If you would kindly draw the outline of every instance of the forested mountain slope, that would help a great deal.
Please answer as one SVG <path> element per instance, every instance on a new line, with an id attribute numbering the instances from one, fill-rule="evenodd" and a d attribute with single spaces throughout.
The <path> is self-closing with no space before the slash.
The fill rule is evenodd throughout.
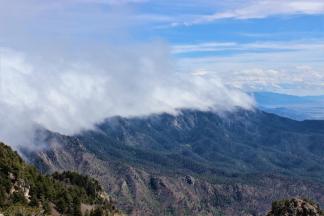
<path id="1" fill-rule="evenodd" d="M 103 192 L 98 182 L 94 179 L 71 172 L 55 173 L 51 176 L 45 176 L 41 174 L 33 167 L 25 163 L 16 152 L 12 151 L 9 147 L 0 142 L 0 213 L 6 216 L 20 215 L 24 216 L 31 215 L 72 215 L 76 216 L 87 215 L 98 215 L 99 212 L 102 216 L 107 215 L 121 215 L 114 205 L 107 194 Z"/>
<path id="2" fill-rule="evenodd" d="M 218 214 L 233 215 L 263 215 L 273 200 L 294 196 L 311 198 L 324 205 L 324 166 L 324 121 L 296 121 L 259 111 L 238 110 L 234 112 L 220 114 L 190 110 L 184 110 L 177 116 L 167 114 L 153 115 L 142 118 L 129 118 L 115 117 L 97 125 L 97 130 L 87 131 L 75 136 L 65 136 L 47 131 L 46 135 L 49 148 L 43 151 L 34 153 L 26 152 L 26 157 L 44 172 L 53 172 L 59 170 L 73 170 L 96 177 L 108 192 L 118 199 L 120 208 L 133 215 L 171 214 L 212 215 Z"/>

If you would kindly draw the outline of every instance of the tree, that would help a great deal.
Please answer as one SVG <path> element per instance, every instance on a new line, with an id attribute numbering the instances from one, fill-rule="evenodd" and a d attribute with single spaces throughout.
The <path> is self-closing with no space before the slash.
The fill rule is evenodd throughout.
<path id="1" fill-rule="evenodd" d="M 76 216 L 82 216 L 81 209 L 81 203 L 79 198 L 77 197 L 75 197 L 73 201 L 73 215 Z"/>
<path id="2" fill-rule="evenodd" d="M 102 208 L 98 207 L 97 208 L 93 210 L 90 214 L 90 216 L 104 216 L 104 212 Z"/>
<path id="3" fill-rule="evenodd" d="M 12 199 L 13 203 L 27 204 L 27 201 L 23 193 L 19 191 L 20 192 L 14 192 L 12 196 Z"/>

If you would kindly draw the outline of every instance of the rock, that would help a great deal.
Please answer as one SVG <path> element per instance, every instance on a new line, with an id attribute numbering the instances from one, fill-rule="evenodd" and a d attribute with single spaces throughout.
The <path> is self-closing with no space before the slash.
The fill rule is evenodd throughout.
<path id="1" fill-rule="evenodd" d="M 296 198 L 294 198 L 290 200 L 282 200 L 273 202 L 271 211 L 265 216 L 324 216 L 324 212 L 322 212 L 318 204 L 316 204 L 313 202 L 309 200 Z"/>
<path id="2" fill-rule="evenodd" d="M 188 175 L 186 176 L 185 177 L 185 182 L 190 185 L 193 185 L 194 183 L 194 178 Z"/>

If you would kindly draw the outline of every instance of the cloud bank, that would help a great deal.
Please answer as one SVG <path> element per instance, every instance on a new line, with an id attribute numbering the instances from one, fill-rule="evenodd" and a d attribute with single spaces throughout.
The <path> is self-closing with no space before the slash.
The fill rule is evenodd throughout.
<path id="1" fill-rule="evenodd" d="M 323 61 L 324 41 L 320 40 L 278 41 L 270 41 L 247 43 L 229 42 L 223 43 L 215 41 L 203 43 L 191 44 L 184 44 L 173 46 L 172 52 L 177 55 L 181 55 L 178 64 L 182 71 L 199 70 L 212 76 L 213 74 L 223 80 L 223 83 L 248 91 L 272 91 L 280 93 L 296 95 L 322 95 L 324 91 L 324 65 Z M 225 52 L 231 53 L 228 55 L 220 55 Z M 204 54 L 199 56 L 197 53 Z"/>
<path id="2" fill-rule="evenodd" d="M 37 128 L 41 127 L 64 134 L 73 134 L 88 129 L 93 129 L 96 124 L 111 116 L 143 116 L 155 113 L 167 112 L 176 114 L 178 109 L 187 108 L 220 111 L 231 110 L 236 107 L 251 108 L 254 102 L 251 98 L 239 90 L 223 84 L 218 78 L 198 73 L 193 74 L 177 72 L 177 62 L 172 58 L 171 49 L 168 45 L 162 42 L 136 42 L 132 40 L 130 32 L 143 22 L 135 18 L 138 14 L 132 14 L 133 9 L 129 5 L 145 2 L 141 0 L 127 0 L 123 1 L 105 0 L 86 0 L 54 1 L 27 0 L 22 3 L 16 0 L 0 0 L 0 23 L 2 27 L 0 33 L 0 140 L 12 145 L 17 149 L 21 146 L 28 147 L 35 147 L 34 133 Z"/>
<path id="3" fill-rule="evenodd" d="M 127 46 L 127 50 L 117 47 L 113 47 L 104 52 L 97 50 L 92 53 L 93 58 L 42 57 L 6 48 L 1 48 L 0 79 L 0 113 L 1 117 L 0 128 L 0 137 L 3 141 L 17 145 L 31 146 L 34 126 L 41 126 L 53 131 L 65 134 L 73 134 L 85 129 L 92 129 L 94 125 L 108 117 L 117 115 L 124 116 L 139 116 L 163 112 L 176 113 L 177 109 L 186 108 L 220 111 L 231 110 L 238 106 L 250 109 L 253 105 L 253 101 L 250 97 L 238 90 L 229 88 L 217 79 L 196 74 L 190 75 L 175 72 L 174 65 L 169 55 L 168 46 L 162 43 Z"/>

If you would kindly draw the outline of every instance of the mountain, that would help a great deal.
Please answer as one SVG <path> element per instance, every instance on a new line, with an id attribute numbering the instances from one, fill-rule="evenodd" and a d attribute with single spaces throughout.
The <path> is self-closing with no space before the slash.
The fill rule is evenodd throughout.
<path id="1" fill-rule="evenodd" d="M 89 131 L 73 136 L 65 136 L 47 131 L 42 132 L 48 147 L 38 152 L 25 152 L 25 157 L 45 173 L 67 170 L 75 171 L 95 177 L 108 193 L 118 200 L 118 207 L 129 215 L 265 215 L 271 201 L 291 197 L 305 197 L 318 201 L 320 205 L 324 205 L 324 169 L 321 165 L 324 161 L 324 121 L 296 121 L 257 110 L 249 111 L 239 109 L 233 112 L 219 114 L 212 112 L 203 112 L 192 110 L 183 110 L 176 116 L 167 114 L 153 115 L 141 118 L 126 118 L 118 117 L 110 118 L 98 125 L 96 130 Z"/>
<path id="2" fill-rule="evenodd" d="M 15 215 L 20 215 L 24 216 L 31 215 L 71 215 L 75 216 L 80 215 L 89 215 L 99 215 L 116 216 L 121 215 L 114 205 L 114 204 L 105 192 L 104 193 L 97 181 L 88 177 L 71 172 L 55 173 L 51 176 L 46 176 L 42 175 L 33 167 L 25 163 L 16 152 L 12 151 L 9 147 L 0 142 L 0 215 L 10 216 Z"/>
<path id="3" fill-rule="evenodd" d="M 279 115 L 297 120 L 314 119 L 320 120 L 324 120 L 324 95 L 318 96 L 298 96 L 282 94 L 269 92 L 256 92 L 251 94 L 255 99 L 259 108 L 265 111 Z"/>

